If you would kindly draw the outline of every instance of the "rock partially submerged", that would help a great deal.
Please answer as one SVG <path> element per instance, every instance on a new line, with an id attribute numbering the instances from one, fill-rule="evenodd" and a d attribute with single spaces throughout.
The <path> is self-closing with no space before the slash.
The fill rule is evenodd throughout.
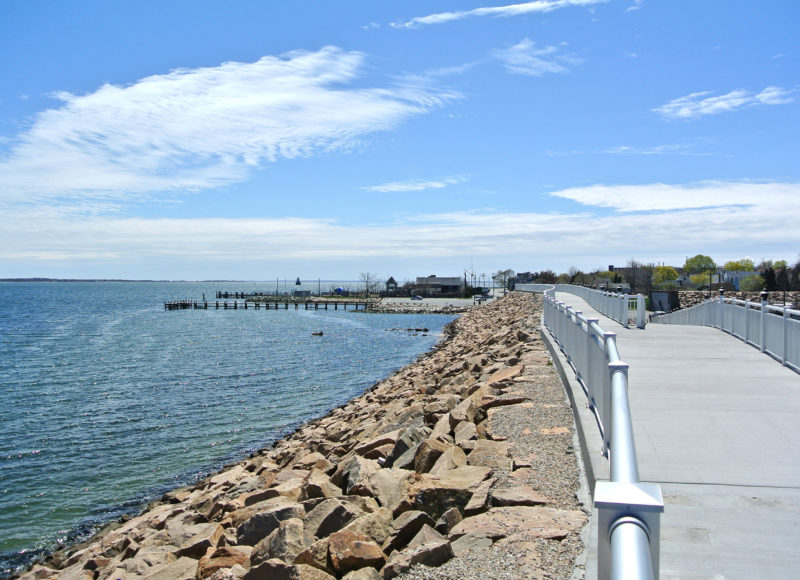
<path id="1" fill-rule="evenodd" d="M 171 492 L 142 514 L 101 533 L 87 544 L 60 551 L 20 576 L 27 580 L 52 577 L 75 579 L 254 579 L 393 578 L 417 566 L 438 566 L 469 551 L 486 548 L 497 542 L 576 537 L 587 519 L 583 511 L 556 506 L 544 492 L 522 481 L 531 472 L 532 460 L 513 456 L 513 443 L 492 430 L 493 414 L 532 403 L 518 385 L 527 369 L 547 365 L 546 351 L 538 339 L 526 330 L 536 299 L 527 295 L 513 294 L 470 312 L 448 326 L 448 337 L 433 350 L 353 401 L 304 426 L 272 447 L 192 486 Z M 566 437 L 571 433 L 550 430 L 547 435 Z M 574 455 L 564 455 L 563 461 L 575 462 Z"/>

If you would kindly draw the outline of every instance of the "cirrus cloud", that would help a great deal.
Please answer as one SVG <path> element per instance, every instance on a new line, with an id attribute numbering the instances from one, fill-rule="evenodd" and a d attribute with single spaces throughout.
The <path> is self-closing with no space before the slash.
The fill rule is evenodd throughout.
<path id="1" fill-rule="evenodd" d="M 667 118 L 689 120 L 711 115 L 735 111 L 754 106 L 788 104 L 794 102 L 794 91 L 774 86 L 769 86 L 757 93 L 741 89 L 734 90 L 720 96 L 708 96 L 712 93 L 708 91 L 696 92 L 673 100 L 652 110 Z"/>
<path id="2" fill-rule="evenodd" d="M 437 108 L 459 96 L 415 79 L 384 87 L 359 87 L 354 85 L 364 68 L 365 55 L 328 46 L 316 52 L 294 51 L 278 57 L 266 56 L 252 63 L 230 62 L 214 67 L 176 70 L 166 74 L 149 76 L 127 86 L 104 85 L 91 94 L 79 95 L 63 92 L 54 94 L 62 106 L 39 113 L 28 129 L 13 141 L 7 154 L 0 158 L 0 198 L 22 202 L 61 198 L 129 199 L 158 191 L 197 190 L 246 179 L 249 173 L 264 164 L 284 158 L 305 157 L 330 151 L 355 147 L 370 133 L 393 129 L 406 120 Z"/>
<path id="3" fill-rule="evenodd" d="M 516 44 L 504 50 L 495 50 L 493 55 L 502 62 L 507 71 L 511 73 L 538 77 L 548 73 L 554 73 L 561 74 L 570 72 L 566 65 L 574 65 L 581 64 L 581 60 L 573 56 L 557 54 L 559 49 L 555 46 L 537 47 L 534 42 L 526 38 Z"/>
<path id="4" fill-rule="evenodd" d="M 606 2 L 610 0 L 538 0 L 503 6 L 481 7 L 469 10 L 443 12 L 420 17 L 415 17 L 405 22 L 392 23 L 391 26 L 395 28 L 415 28 L 425 25 L 441 24 L 473 17 L 511 17 L 534 13 L 545 13 L 571 6 L 589 6 Z"/>
<path id="5" fill-rule="evenodd" d="M 391 182 L 379 185 L 367 186 L 362 189 L 369 191 L 390 193 L 423 191 L 433 189 L 441 189 L 467 181 L 465 177 L 448 177 L 446 178 L 430 180 L 414 180 L 398 182 Z"/>

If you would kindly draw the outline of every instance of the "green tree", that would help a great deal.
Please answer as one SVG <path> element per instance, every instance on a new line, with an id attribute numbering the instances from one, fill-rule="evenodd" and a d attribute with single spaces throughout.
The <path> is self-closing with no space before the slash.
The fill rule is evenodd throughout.
<path id="1" fill-rule="evenodd" d="M 716 270 L 717 267 L 713 259 L 706 255 L 699 254 L 691 258 L 687 258 L 684 267 L 685 272 L 689 274 L 699 274 L 705 272 Z"/>
<path id="2" fill-rule="evenodd" d="M 678 272 L 672 267 L 668 266 L 658 266 L 654 268 L 653 279 L 654 284 L 661 284 L 665 282 L 677 280 L 679 276 Z"/>
<path id="3" fill-rule="evenodd" d="M 770 291 L 778 290 L 775 270 L 771 267 L 767 267 L 762 273 L 762 276 L 764 280 L 766 289 Z"/>
<path id="4" fill-rule="evenodd" d="M 744 278 L 740 281 L 740 290 L 748 292 L 760 291 L 764 288 L 765 284 L 764 278 L 760 275 L 755 274 Z"/>
<path id="5" fill-rule="evenodd" d="M 753 271 L 755 268 L 754 262 L 748 258 L 744 258 L 739 260 L 725 262 L 724 269 L 728 271 Z"/>
<path id="6" fill-rule="evenodd" d="M 553 271 L 548 269 L 543 271 L 539 273 L 538 278 L 539 283 L 546 284 L 553 284 L 557 282 L 557 275 Z"/>
<path id="7" fill-rule="evenodd" d="M 704 287 L 710 287 L 711 279 L 713 275 L 712 270 L 703 272 L 691 275 L 690 278 L 691 283 L 697 286 Z"/>

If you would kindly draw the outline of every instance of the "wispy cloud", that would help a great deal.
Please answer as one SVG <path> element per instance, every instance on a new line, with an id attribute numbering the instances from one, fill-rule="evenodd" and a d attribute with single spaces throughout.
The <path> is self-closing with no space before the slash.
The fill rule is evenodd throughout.
<path id="1" fill-rule="evenodd" d="M 711 96 L 711 92 L 707 91 L 692 93 L 686 96 L 675 99 L 652 110 L 667 118 L 689 120 L 705 116 L 735 111 L 754 106 L 788 104 L 795 100 L 794 95 L 795 91 L 773 86 L 769 86 L 757 93 L 741 89 L 735 90 L 723 95 Z"/>
<path id="2" fill-rule="evenodd" d="M 537 0 L 533 1 L 502 6 L 482 7 L 469 10 L 445 12 L 419 17 L 415 17 L 407 21 L 392 23 L 391 26 L 397 28 L 416 28 L 421 26 L 446 23 L 473 17 L 511 17 L 534 13 L 546 13 L 555 10 L 572 6 L 589 6 L 606 2 L 610 0 Z"/>
<path id="3" fill-rule="evenodd" d="M 677 155 L 704 156 L 713 155 L 713 153 L 698 151 L 698 145 L 706 144 L 710 141 L 702 138 L 694 141 L 686 143 L 663 144 L 646 147 L 626 145 L 622 145 L 614 146 L 603 149 L 591 150 L 547 151 L 545 155 L 552 156 L 583 155 L 640 155 L 644 156 L 667 155 Z"/>
<path id="4" fill-rule="evenodd" d="M 253 63 L 229 62 L 216 67 L 176 70 L 167 74 L 147 77 L 127 86 L 105 85 L 90 94 L 78 95 L 62 92 L 54 95 L 63 105 L 37 115 L 29 129 L 12 142 L 8 153 L 0 161 L 0 199 L 24 202 L 65 197 L 121 200 L 154 192 L 203 189 L 245 179 L 249 173 L 263 164 L 283 158 L 305 157 L 334 150 L 357 147 L 369 133 L 393 129 L 406 120 L 437 108 L 459 95 L 434 88 L 430 81 L 417 79 L 387 87 L 365 88 L 353 86 L 364 68 L 365 55 L 329 46 L 315 52 L 294 51 L 278 57 L 266 56 Z"/>
<path id="5" fill-rule="evenodd" d="M 568 66 L 580 64 L 581 60 L 573 56 L 558 54 L 560 48 L 553 46 L 546 46 L 538 49 L 534 42 L 526 38 L 510 48 L 494 51 L 493 56 L 502 62 L 506 70 L 511 73 L 533 76 L 540 76 L 550 73 L 561 74 L 569 72 Z"/>
<path id="6" fill-rule="evenodd" d="M 468 179 L 462 176 L 430 180 L 416 180 L 397 182 L 392 182 L 380 185 L 367 186 L 362 189 L 369 191 L 389 193 L 408 192 L 416 192 L 434 189 L 441 189 L 464 182 Z"/>
<path id="7" fill-rule="evenodd" d="M 637 185 L 597 185 L 553 191 L 550 195 L 575 201 L 585 206 L 611 208 L 621 213 L 632 212 L 670 211 L 705 208 L 757 206 L 762 201 L 773 209 L 782 205 L 800 208 L 800 183 L 763 183 L 706 181 L 700 183 L 675 185 L 658 183 Z"/>

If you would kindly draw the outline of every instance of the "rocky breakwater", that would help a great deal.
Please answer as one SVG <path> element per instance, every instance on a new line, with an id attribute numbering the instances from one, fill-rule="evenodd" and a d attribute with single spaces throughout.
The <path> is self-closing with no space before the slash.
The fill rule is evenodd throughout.
<path id="1" fill-rule="evenodd" d="M 402 314 L 462 314 L 480 306 L 469 303 L 465 304 L 463 303 L 451 304 L 447 303 L 407 302 L 397 302 L 381 301 L 369 305 L 366 310 L 368 312 L 383 313 Z"/>
<path id="2" fill-rule="evenodd" d="M 573 420 L 564 391 L 538 333 L 539 300 L 531 295 L 514 294 L 462 316 L 448 327 L 448 336 L 432 351 L 353 401 L 304 426 L 275 445 L 192 486 L 171 492 L 139 516 L 112 525 L 85 544 L 61 551 L 21 575 L 27 579 L 55 577 L 73 579 L 313 579 L 569 577 L 583 548 L 579 537 L 587 517 L 578 500 L 579 470 L 572 446 Z"/>
<path id="3" fill-rule="evenodd" d="M 709 292 L 703 291 L 679 291 L 678 295 L 681 308 L 688 308 L 702 303 L 710 297 L 716 299 L 720 296 L 718 291 Z M 760 292 L 727 291 L 724 297 L 744 301 L 761 302 L 761 296 Z M 782 291 L 773 291 L 767 293 L 767 299 L 770 304 L 784 305 L 784 295 Z M 800 292 L 788 291 L 785 296 L 786 304 L 791 306 L 799 304 L 800 296 Z"/>

